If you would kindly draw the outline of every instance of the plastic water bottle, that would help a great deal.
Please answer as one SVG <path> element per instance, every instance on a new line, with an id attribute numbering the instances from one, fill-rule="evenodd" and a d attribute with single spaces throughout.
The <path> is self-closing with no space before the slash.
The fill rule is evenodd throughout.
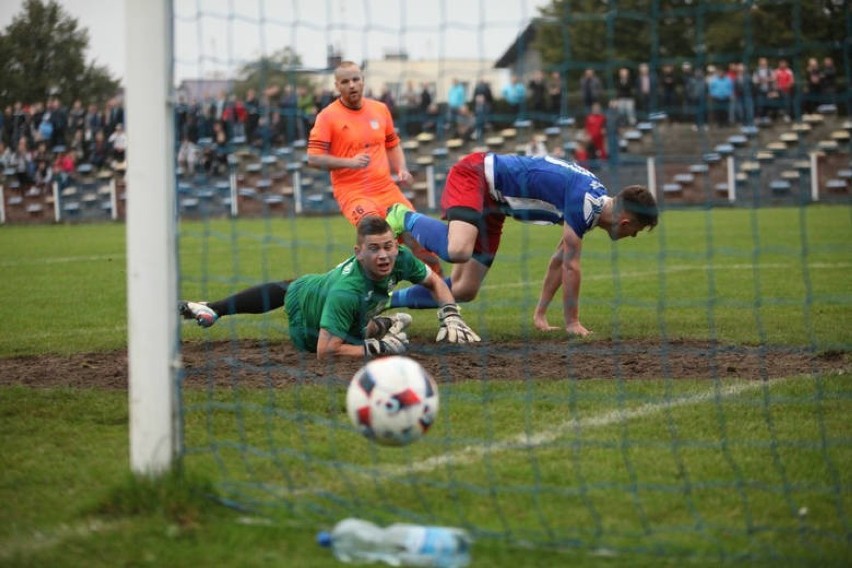
<path id="1" fill-rule="evenodd" d="M 365 520 L 349 518 L 337 523 L 332 532 L 320 532 L 317 536 L 318 544 L 331 548 L 336 558 L 347 563 L 363 563 L 382 562 L 394 566 L 430 567 L 441 568 L 458 568 L 466 566 L 470 563 L 470 553 L 471 539 L 467 532 L 462 529 L 446 527 L 423 526 L 399 523 L 383 528 Z"/>

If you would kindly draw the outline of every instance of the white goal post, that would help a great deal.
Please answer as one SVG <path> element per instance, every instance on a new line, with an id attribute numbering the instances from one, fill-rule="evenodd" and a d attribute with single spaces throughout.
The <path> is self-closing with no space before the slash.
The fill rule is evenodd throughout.
<path id="1" fill-rule="evenodd" d="M 178 323 L 176 311 L 177 299 L 176 207 L 174 193 L 172 82 L 172 0 L 125 0 L 126 63 L 125 94 L 128 146 L 126 238 L 127 260 L 127 275 L 130 461 L 132 471 L 137 474 L 159 475 L 171 468 L 179 447 L 180 435 L 176 375 L 179 364 Z"/>

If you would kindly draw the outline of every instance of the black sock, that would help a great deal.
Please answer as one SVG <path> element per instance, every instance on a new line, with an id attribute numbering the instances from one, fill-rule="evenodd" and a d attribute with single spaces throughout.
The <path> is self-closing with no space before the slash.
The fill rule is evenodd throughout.
<path id="1" fill-rule="evenodd" d="M 249 313 L 254 314 L 264 313 L 283 307 L 290 280 L 281 282 L 270 282 L 247 289 L 221 300 L 206 304 L 220 316 Z"/>

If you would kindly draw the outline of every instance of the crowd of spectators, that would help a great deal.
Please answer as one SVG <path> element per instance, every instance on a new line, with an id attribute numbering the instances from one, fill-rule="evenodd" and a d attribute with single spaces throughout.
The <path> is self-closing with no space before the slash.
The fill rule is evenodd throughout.
<path id="1" fill-rule="evenodd" d="M 123 170 L 126 162 L 127 141 L 124 129 L 124 110 L 120 96 L 114 97 L 102 105 L 92 103 L 87 106 L 79 99 L 74 101 L 69 109 L 59 96 L 50 96 L 46 103 L 38 102 L 28 103 L 18 102 L 5 108 L 0 120 L 0 166 L 7 177 L 14 177 L 21 187 L 33 186 L 36 191 L 44 190 L 55 180 L 63 189 L 81 164 L 88 164 L 93 171 L 108 169 Z"/>
<path id="2" fill-rule="evenodd" d="M 766 58 L 760 58 L 752 71 L 741 61 L 695 69 L 689 61 L 679 66 L 667 63 L 654 70 L 648 63 L 616 69 L 612 77 L 601 77 L 597 69 L 587 68 L 574 88 L 559 72 L 534 72 L 526 79 L 516 75 L 496 93 L 485 79 L 452 78 L 445 100 L 437 100 L 434 82 L 408 83 L 394 90 L 385 84 L 378 95 L 369 90 L 364 95 L 386 103 L 404 135 L 412 136 L 424 131 L 470 140 L 480 140 L 497 121 L 510 124 L 517 119 L 530 119 L 537 125 L 552 124 L 555 119 L 569 114 L 582 127 L 584 151 L 594 158 L 607 157 L 607 129 L 629 128 L 656 113 L 671 121 L 690 123 L 697 129 L 797 119 L 799 111 L 813 112 L 819 104 L 836 102 L 837 74 L 831 57 L 820 62 L 810 59 L 799 80 L 784 58 L 771 64 Z M 211 100 L 180 101 L 176 112 L 179 141 L 178 164 L 186 172 L 224 173 L 234 142 L 261 148 L 287 146 L 307 139 L 316 114 L 333 100 L 333 91 L 300 83 L 266 88 L 261 94 L 250 88 L 243 97 L 223 91 Z"/>

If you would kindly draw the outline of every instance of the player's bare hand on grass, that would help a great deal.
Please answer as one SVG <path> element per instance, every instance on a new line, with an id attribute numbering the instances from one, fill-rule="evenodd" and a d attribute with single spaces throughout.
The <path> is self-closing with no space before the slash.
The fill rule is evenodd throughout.
<path id="1" fill-rule="evenodd" d="M 446 341 L 450 343 L 470 343 L 482 341 L 481 339 L 462 319 L 459 312 L 459 307 L 455 304 L 446 304 L 439 309 L 438 316 L 440 323 L 438 334 L 436 338 L 436 342 Z"/>

